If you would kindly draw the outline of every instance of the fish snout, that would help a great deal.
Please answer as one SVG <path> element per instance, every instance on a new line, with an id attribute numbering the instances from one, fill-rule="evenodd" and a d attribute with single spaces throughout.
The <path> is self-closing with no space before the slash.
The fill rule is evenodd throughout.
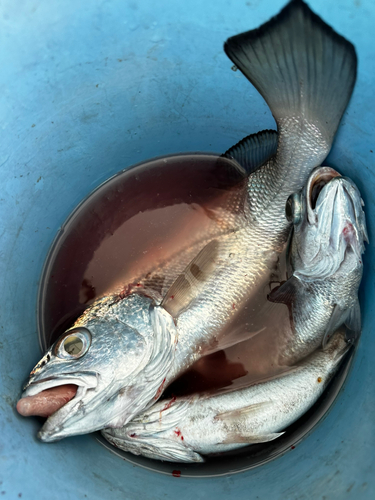
<path id="1" fill-rule="evenodd" d="M 51 353 L 47 352 L 43 357 L 36 365 L 32 370 L 30 374 L 28 382 L 24 385 L 23 390 L 26 390 L 28 386 L 32 384 L 34 380 L 39 374 L 42 369 L 50 362 L 51 358 Z"/>

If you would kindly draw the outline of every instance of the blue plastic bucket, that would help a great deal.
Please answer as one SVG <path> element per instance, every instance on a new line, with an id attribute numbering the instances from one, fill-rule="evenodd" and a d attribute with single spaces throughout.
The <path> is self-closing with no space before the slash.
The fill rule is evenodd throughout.
<path id="1" fill-rule="evenodd" d="M 0 11 L 0 102 L 2 131 L 0 143 L 1 305 L 0 492 L 5 498 L 72 499 L 185 499 L 226 498 L 247 499 L 372 498 L 374 489 L 375 409 L 374 391 L 375 365 L 375 343 L 371 337 L 373 328 L 374 278 L 373 256 L 375 179 L 373 146 L 375 101 L 373 91 L 375 6 L 368 0 L 333 3 L 313 0 L 309 6 L 356 46 L 359 62 L 358 81 L 327 162 L 355 180 L 365 199 L 371 245 L 365 254 L 365 275 L 361 292 L 364 331 L 347 382 L 329 413 L 308 437 L 285 455 L 256 469 L 223 477 L 195 479 L 155 473 L 121 460 L 90 436 L 73 437 L 54 444 L 41 444 L 35 437 L 40 425 L 36 419 L 24 419 L 16 414 L 15 407 L 23 381 L 40 356 L 36 316 L 37 293 L 43 263 L 56 233 L 74 207 L 103 181 L 125 167 L 156 156 L 187 151 L 222 152 L 249 133 L 276 126 L 267 105 L 240 72 L 234 72 L 221 47 L 228 36 L 260 25 L 284 6 L 284 1 L 197 1 L 81 2 L 73 1 L 25 2 L 17 0 L 3 2 Z"/>

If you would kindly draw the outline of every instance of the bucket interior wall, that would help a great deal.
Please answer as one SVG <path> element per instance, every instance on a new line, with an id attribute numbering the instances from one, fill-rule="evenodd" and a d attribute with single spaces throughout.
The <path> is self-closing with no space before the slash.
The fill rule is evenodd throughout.
<path id="1" fill-rule="evenodd" d="M 358 76 L 352 100 L 346 111 L 327 163 L 355 180 L 365 200 L 370 242 L 365 253 L 365 270 L 360 296 L 363 315 L 363 333 L 347 380 L 331 410 L 310 435 L 283 456 L 258 468 L 223 477 L 187 478 L 153 472 L 120 459 L 89 435 L 70 438 L 51 444 L 42 444 L 35 438 L 41 422 L 20 417 L 14 409 L 23 383 L 40 356 L 36 310 L 38 287 L 44 260 L 58 229 L 77 204 L 102 182 L 126 167 L 154 157 L 173 153 L 201 151 L 222 153 L 245 136 L 276 125 L 264 100 L 239 71 L 234 71 L 222 48 L 227 37 L 259 26 L 282 8 L 283 0 L 231 1 L 169 0 L 157 3 L 146 0 L 98 2 L 5 0 L 0 10 L 0 111 L 1 123 L 0 156 L 0 288 L 1 306 L 0 371 L 0 493 L 4 498 L 73 499 L 182 499 L 231 498 L 244 499 L 371 498 L 374 490 L 375 409 L 374 274 L 375 203 L 374 126 L 374 43 L 375 5 L 371 0 L 332 2 L 311 0 L 310 7 L 356 46 L 359 63 Z"/>

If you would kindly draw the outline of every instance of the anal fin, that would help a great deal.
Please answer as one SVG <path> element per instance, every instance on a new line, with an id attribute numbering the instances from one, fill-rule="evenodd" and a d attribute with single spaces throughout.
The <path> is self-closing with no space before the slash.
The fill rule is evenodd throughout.
<path id="1" fill-rule="evenodd" d="M 222 443 L 223 444 L 246 443 L 251 444 L 262 443 L 272 441 L 276 439 L 284 434 L 284 432 L 278 433 L 273 433 L 261 435 L 257 435 L 245 434 L 234 432 L 230 432 Z"/>

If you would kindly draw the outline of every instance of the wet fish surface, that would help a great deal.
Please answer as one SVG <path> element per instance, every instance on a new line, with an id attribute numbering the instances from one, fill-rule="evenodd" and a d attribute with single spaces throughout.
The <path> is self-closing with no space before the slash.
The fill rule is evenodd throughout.
<path id="1" fill-rule="evenodd" d="M 203 251 L 204 255 L 191 263 L 171 288 L 162 304 L 176 319 L 179 332 L 179 347 L 166 382 L 172 380 L 200 356 L 221 342 L 220 333 L 258 286 L 270 274 L 270 270 L 285 246 L 291 231 L 291 223 L 285 218 L 285 203 L 291 193 L 300 191 L 306 183 L 312 169 L 320 165 L 330 150 L 333 138 L 353 89 L 356 75 L 356 55 L 352 45 L 332 30 L 301 1 L 292 1 L 278 15 L 260 28 L 231 38 L 225 44 L 226 53 L 263 96 L 270 107 L 278 126 L 278 139 L 276 152 L 259 168 L 254 171 L 243 155 L 246 139 L 226 153 L 239 159 L 248 172 L 242 227 L 220 239 L 213 240 Z M 256 137 L 260 143 L 268 145 L 273 138 L 270 134 L 261 134 Z"/>
<path id="2" fill-rule="evenodd" d="M 337 367 L 337 352 L 346 352 L 347 347 L 342 333 L 338 333 L 332 343 L 327 346 L 330 337 L 344 324 L 353 334 L 352 340 L 360 334 L 361 322 L 358 293 L 363 268 L 362 255 L 365 250 L 364 243 L 368 239 L 361 195 L 354 183 L 330 167 L 320 167 L 314 170 L 302 192 L 291 195 L 286 205 L 287 218 L 293 222 L 294 229 L 290 245 L 290 264 L 294 273 L 284 284 L 273 290 L 269 299 L 287 304 L 290 309 L 291 324 L 287 327 L 288 335 L 280 341 L 284 343 L 279 362 L 291 366 L 290 370 L 271 380 L 220 395 L 180 398 L 161 401 L 122 429 L 107 429 L 101 433 L 111 443 L 124 450 L 154 458 L 175 461 L 201 461 L 197 453 L 210 453 L 226 451 L 248 444 L 273 440 L 280 436 L 279 432 L 296 420 L 315 403 Z M 311 368 L 316 361 L 321 373 L 311 378 Z M 316 381 L 324 383 L 317 390 Z"/>
<path id="3" fill-rule="evenodd" d="M 125 451 L 155 459 L 177 462 L 201 462 L 205 460 L 203 455 L 233 450 L 251 444 L 271 441 L 282 435 L 284 430 L 301 416 L 314 404 L 324 391 L 349 347 L 342 334 L 335 334 L 325 350 L 319 349 L 299 365 L 298 369 L 276 379 L 254 385 L 245 389 L 210 397 L 196 397 L 172 399 L 159 402 L 121 429 L 106 429 L 101 433 L 111 444 Z"/>
<path id="4" fill-rule="evenodd" d="M 329 336 L 343 324 L 347 329 L 348 338 L 354 342 L 361 330 L 361 316 L 358 298 L 358 292 L 363 270 L 363 255 L 368 238 L 361 194 L 353 182 L 330 167 L 318 167 L 312 172 L 304 189 L 299 193 L 292 194 L 287 202 L 287 215 L 294 226 L 288 250 L 281 258 L 287 260 L 287 279 L 267 296 L 270 302 L 264 304 L 262 312 L 267 318 L 263 320 L 264 328 L 260 333 L 221 352 L 223 359 L 221 365 L 222 371 L 232 369 L 236 379 L 223 385 L 218 381 L 212 381 L 210 386 L 199 389 L 199 372 L 215 369 L 210 357 L 202 357 L 183 377 L 183 387 L 179 386 L 180 378 L 168 388 L 167 394 L 180 396 L 214 389 L 229 390 L 245 386 L 271 376 L 277 376 L 327 342 Z M 193 383 L 194 390 L 189 389 L 188 382 L 194 374 L 198 374 L 198 380 Z M 238 359 L 244 364 L 238 365 Z"/>
<path id="5" fill-rule="evenodd" d="M 242 306 L 259 284 L 269 277 L 270 270 L 284 248 L 290 234 L 291 224 L 284 216 L 285 202 L 291 193 L 300 191 L 313 168 L 320 165 L 330 150 L 335 133 L 352 92 L 356 76 L 356 57 L 353 45 L 333 31 L 301 1 L 294 0 L 283 9 L 280 14 L 258 29 L 230 38 L 225 45 L 225 52 L 258 90 L 269 104 L 278 126 L 277 151 L 259 167 L 259 143 L 264 151 L 269 151 L 269 142 L 274 140 L 274 134 L 264 133 L 246 139 L 226 153 L 233 158 L 242 158 L 243 144 L 250 152 L 242 166 L 248 175 L 235 219 L 232 212 L 228 216 L 228 231 L 205 246 L 176 280 L 164 298 L 156 297 L 111 295 L 95 302 L 54 345 L 32 372 L 23 397 L 37 395 L 43 390 L 66 384 L 77 384 L 77 395 L 48 419 L 40 434 L 41 440 L 52 441 L 71 435 L 87 433 L 106 427 L 120 427 L 157 400 L 166 386 L 201 356 L 218 348 L 221 331 Z M 69 344 L 75 340 L 78 352 L 71 354 Z"/>
<path id="6" fill-rule="evenodd" d="M 357 187 L 349 178 L 343 177 L 334 169 L 327 167 L 321 167 L 314 170 L 302 192 L 291 195 L 286 206 L 288 219 L 294 223 L 289 255 L 292 276 L 283 284 L 271 292 L 269 299 L 274 302 L 284 303 L 289 307 L 292 324 L 292 333 L 281 350 L 280 361 L 290 365 L 309 354 L 321 345 L 325 346 L 330 336 L 345 323 L 352 341 L 359 336 L 361 329 L 361 316 L 358 293 L 363 271 L 363 255 L 368 237 L 365 216 L 363 209 L 364 203 Z"/>

